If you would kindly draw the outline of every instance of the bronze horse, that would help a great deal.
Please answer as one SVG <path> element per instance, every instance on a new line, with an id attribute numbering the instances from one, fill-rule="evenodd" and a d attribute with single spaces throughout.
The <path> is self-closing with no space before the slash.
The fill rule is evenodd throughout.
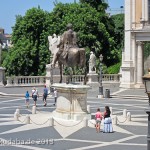
<path id="1" fill-rule="evenodd" d="M 84 69 L 84 84 L 86 84 L 86 60 L 85 49 L 83 48 L 77 48 L 71 47 L 73 48 L 69 48 L 67 52 L 66 52 L 67 51 L 63 51 L 58 58 L 58 63 L 60 70 L 60 79 L 59 83 L 62 83 L 63 65 L 64 65 L 64 66 L 73 68 L 76 67 L 82 67 L 80 68 Z M 66 56 L 66 53 L 67 53 L 67 57 L 64 57 L 65 54 Z M 54 44 L 56 44 L 55 42 Z M 67 82 L 69 82 L 68 80 Z"/>

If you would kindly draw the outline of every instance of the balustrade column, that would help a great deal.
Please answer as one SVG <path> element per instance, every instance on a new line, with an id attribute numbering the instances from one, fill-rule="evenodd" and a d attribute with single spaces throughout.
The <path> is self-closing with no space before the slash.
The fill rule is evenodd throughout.
<path id="1" fill-rule="evenodd" d="M 11 85 L 12 87 L 12 81 L 11 83 L 12 79 L 11 77 L 7 77 L 7 85 L 5 86 L 10 86 Z"/>
<path id="2" fill-rule="evenodd" d="M 44 82 L 43 81 L 43 77 L 38 78 L 40 79 L 39 84 L 43 84 Z"/>
<path id="3" fill-rule="evenodd" d="M 13 78 L 14 86 L 16 86 L 18 85 L 18 78 L 15 77 Z"/>
<path id="4" fill-rule="evenodd" d="M 118 76 L 114 75 L 114 81 L 118 81 L 117 77 Z"/>

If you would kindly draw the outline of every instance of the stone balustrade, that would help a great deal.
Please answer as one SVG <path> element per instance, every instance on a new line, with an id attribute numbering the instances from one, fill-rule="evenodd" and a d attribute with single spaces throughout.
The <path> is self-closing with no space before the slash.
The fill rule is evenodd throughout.
<path id="1" fill-rule="evenodd" d="M 84 75 L 73 75 L 71 80 L 72 80 L 73 83 L 79 83 L 84 81 Z"/>
<path id="2" fill-rule="evenodd" d="M 29 86 L 40 85 L 44 85 L 46 81 L 46 77 L 44 76 L 14 76 L 12 77 L 6 77 L 7 81 L 6 87 L 7 86 Z"/>
<path id="3" fill-rule="evenodd" d="M 103 74 L 102 81 L 106 82 L 104 83 L 109 82 L 120 82 L 120 75 L 118 74 Z"/>
<path id="4" fill-rule="evenodd" d="M 43 76 L 13 76 L 11 77 L 6 77 L 7 81 L 6 87 L 7 86 L 41 86 L 45 84 L 46 84 L 46 80 L 48 79 L 49 81 L 49 77 Z M 102 83 L 118 82 L 120 82 L 120 75 L 118 74 L 103 74 L 102 81 L 104 82 Z M 82 82 L 83 84 L 84 79 L 84 75 L 73 75 L 71 79 L 72 82 L 75 83 L 80 83 Z M 56 81 L 56 83 L 59 82 L 59 76 L 57 75 L 53 77 L 54 84 Z M 63 78 L 63 82 L 65 83 L 67 78 L 68 77 L 64 75 Z M 97 83 L 99 80 L 99 75 L 97 75 Z M 87 76 L 87 82 L 88 80 L 88 74 Z"/>

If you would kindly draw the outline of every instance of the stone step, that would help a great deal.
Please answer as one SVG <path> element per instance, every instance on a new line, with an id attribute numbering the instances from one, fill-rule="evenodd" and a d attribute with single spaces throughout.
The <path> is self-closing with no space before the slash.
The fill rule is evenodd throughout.
<path id="1" fill-rule="evenodd" d="M 120 98 L 133 99 L 137 98 L 138 99 L 148 100 L 148 96 L 134 95 L 120 95 L 114 94 L 116 95 L 110 95 L 111 98 Z"/>

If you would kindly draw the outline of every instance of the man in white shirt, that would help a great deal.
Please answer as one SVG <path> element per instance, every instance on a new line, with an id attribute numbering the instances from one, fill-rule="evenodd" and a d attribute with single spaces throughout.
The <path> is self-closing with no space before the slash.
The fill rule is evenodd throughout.
<path id="1" fill-rule="evenodd" d="M 54 100 L 55 103 L 53 104 L 55 107 L 57 100 L 58 94 L 56 89 L 54 87 L 54 98 L 55 102 Z"/>
<path id="2" fill-rule="evenodd" d="M 36 106 L 37 97 L 39 97 L 38 90 L 34 87 L 32 91 L 32 97 L 34 101 L 34 105 Z"/>

